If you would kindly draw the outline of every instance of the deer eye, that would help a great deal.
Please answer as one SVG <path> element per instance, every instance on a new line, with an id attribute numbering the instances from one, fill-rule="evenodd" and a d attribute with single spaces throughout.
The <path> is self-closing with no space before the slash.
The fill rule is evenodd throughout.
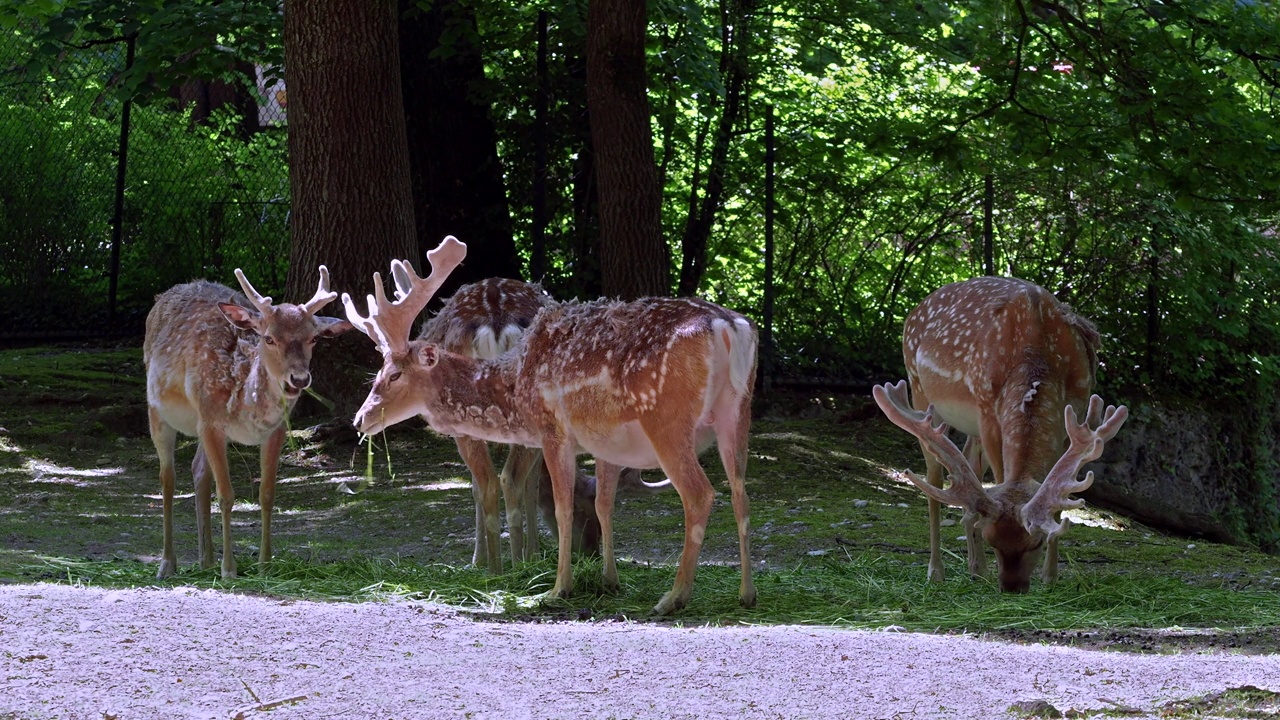
<path id="1" fill-rule="evenodd" d="M 275 345 L 276 343 L 275 339 L 271 336 L 267 335 L 263 335 L 263 341 L 268 345 Z"/>
<path id="2" fill-rule="evenodd" d="M 388 376 L 387 380 L 389 383 L 394 382 L 401 378 L 402 374 L 401 372 L 397 371 Z"/>
<path id="3" fill-rule="evenodd" d="M 318 340 L 318 336 L 313 336 L 308 339 L 308 344 L 312 345 L 316 344 L 317 340 Z"/>

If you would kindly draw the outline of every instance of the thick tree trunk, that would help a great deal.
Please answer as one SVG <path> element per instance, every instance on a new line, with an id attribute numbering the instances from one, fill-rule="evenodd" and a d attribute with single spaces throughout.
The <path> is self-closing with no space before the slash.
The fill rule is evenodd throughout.
<path id="1" fill-rule="evenodd" d="M 399 74 L 396 9 L 394 0 L 286 0 L 284 21 L 287 80 L 289 92 L 289 137 L 291 198 L 291 254 L 285 297 L 299 303 L 315 292 L 318 264 L 329 266 L 332 288 L 362 297 L 370 291 L 373 271 L 387 272 L 392 258 L 414 258 L 417 251 Z M 338 414 L 348 418 L 367 392 L 368 373 L 380 363 L 370 341 L 358 333 L 350 333 L 316 351 L 312 366 L 315 391 L 336 401 Z M 336 301 L 325 313 L 342 314 Z"/>
<path id="2" fill-rule="evenodd" d="M 645 0 L 589 0 L 587 28 L 587 92 L 599 195 L 601 234 L 601 267 L 604 294 L 629 299 L 649 295 L 667 295 L 670 291 L 670 276 L 661 229 L 660 198 L 646 93 L 645 34 L 647 23 Z"/>
<path id="3" fill-rule="evenodd" d="M 402 14 L 399 33 L 401 74 L 420 261 L 447 235 L 455 235 L 469 245 L 468 259 L 452 275 L 436 297 L 447 298 L 459 285 L 488 277 L 523 278 L 520 260 L 517 254 L 497 146 L 497 134 L 487 106 L 479 99 L 478 86 L 484 82 L 484 68 L 477 36 L 475 11 L 468 3 L 455 0 L 437 0 L 426 10 L 419 9 L 415 0 L 400 0 Z"/>

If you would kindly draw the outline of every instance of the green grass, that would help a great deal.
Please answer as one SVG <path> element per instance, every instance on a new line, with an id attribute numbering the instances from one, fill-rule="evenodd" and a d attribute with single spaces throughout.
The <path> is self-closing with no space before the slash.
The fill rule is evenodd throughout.
<path id="1" fill-rule="evenodd" d="M 505 619 L 648 619 L 650 608 L 671 586 L 683 536 L 683 513 L 675 492 L 621 499 L 614 515 L 622 588 L 616 596 L 602 592 L 599 559 L 583 558 L 575 564 L 575 594 L 566 601 L 545 599 L 555 568 L 550 536 L 543 534 L 543 558 L 492 577 L 470 567 L 474 518 L 468 476 L 451 441 L 406 422 L 377 439 L 378 449 L 320 442 L 297 421 L 281 467 L 272 537 L 277 556 L 269 576 L 257 574 L 258 513 L 249 479 L 258 473 L 256 449 L 233 447 L 230 458 L 237 502 L 233 515 L 233 539 L 242 578 L 229 582 L 195 567 L 194 509 L 185 467 L 195 449 L 190 439 L 179 442 L 179 494 L 175 515 L 176 546 L 182 567 L 176 579 L 155 581 L 161 524 L 155 454 L 147 435 L 139 349 L 44 350 L 0 351 L 0 568 L 0 581 L 46 581 L 116 587 L 187 585 L 284 597 L 361 601 L 395 597 L 438 601 Z M 790 623 L 995 634 L 1015 639 L 1072 643 L 1079 632 L 1110 631 L 1141 640 L 1147 630 L 1218 629 L 1202 636 L 1263 636 L 1280 645 L 1280 605 L 1273 594 L 1280 581 L 1280 559 L 1250 549 L 1169 537 L 1107 513 L 1091 512 L 1064 536 L 1060 582 L 1049 588 L 1036 581 L 1027 595 L 999 594 L 993 581 L 968 579 L 959 524 L 943 528 L 947 582 L 926 582 L 927 522 L 923 496 L 887 471 L 921 464 L 917 443 L 879 418 L 837 422 L 841 409 L 860 399 L 822 398 L 837 412 L 823 419 L 798 420 L 784 399 L 753 425 L 748 475 L 758 607 L 739 608 L 735 522 L 714 452 L 703 458 L 718 491 L 689 608 L 664 621 L 687 624 Z M 364 481 L 371 458 L 374 479 Z"/>
<path id="2" fill-rule="evenodd" d="M 992 582 L 957 578 L 941 584 L 924 583 L 917 568 L 880 557 L 850 557 L 801 563 L 793 568 L 756 573 L 759 602 L 755 609 L 742 609 L 736 600 L 740 575 L 736 568 L 709 566 L 700 569 L 691 606 L 668 621 L 686 624 L 814 624 L 864 628 L 897 627 L 908 630 L 985 632 L 1095 628 L 1161 628 L 1222 627 L 1239 631 L 1280 625 L 1280 606 L 1271 592 L 1195 585 L 1167 576 L 1088 575 L 1071 577 L 1027 595 L 1000 593 Z M 601 590 L 599 559 L 580 559 L 575 565 L 575 595 L 564 601 L 544 596 L 554 579 L 555 559 L 549 554 L 500 576 L 490 576 L 475 568 L 389 559 L 361 558 L 319 563 L 288 555 L 275 559 L 270 573 L 260 576 L 254 563 L 241 564 L 241 577 L 224 582 L 214 569 L 184 568 L 177 578 L 156 581 L 154 564 L 122 559 L 99 561 L 47 558 L 12 568 L 15 579 L 113 587 L 186 586 L 319 600 L 362 601 L 392 598 L 441 602 L 474 611 L 509 617 L 649 619 L 651 606 L 671 585 L 674 569 L 625 563 L 620 568 L 622 590 L 614 596 Z"/>

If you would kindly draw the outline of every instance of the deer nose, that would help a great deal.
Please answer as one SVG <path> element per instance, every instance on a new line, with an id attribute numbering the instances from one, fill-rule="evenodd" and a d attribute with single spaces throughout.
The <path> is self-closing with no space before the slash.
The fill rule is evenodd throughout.
<path id="1" fill-rule="evenodd" d="M 300 373 L 291 373 L 289 377 L 289 381 L 293 388 L 300 390 L 306 389 L 311 384 L 311 376 L 309 372 L 304 372 Z"/>

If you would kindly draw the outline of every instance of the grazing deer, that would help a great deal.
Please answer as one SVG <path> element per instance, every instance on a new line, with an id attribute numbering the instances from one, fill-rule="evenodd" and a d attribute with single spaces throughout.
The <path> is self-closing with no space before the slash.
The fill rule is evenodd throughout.
<path id="1" fill-rule="evenodd" d="M 1128 415 L 1125 406 L 1102 408 L 1102 399 L 1092 393 L 1100 341 L 1095 327 L 1040 286 L 1017 279 L 985 277 L 944 286 L 927 297 L 904 321 L 903 353 L 912 395 L 908 404 L 905 381 L 873 388 L 874 399 L 890 420 L 919 439 L 927 467 L 927 482 L 908 472 L 907 477 L 929 497 L 930 545 L 929 579 L 940 582 L 944 578 L 940 547 L 940 504 L 963 507 L 971 575 L 982 576 L 986 569 L 982 538 L 995 549 L 1001 590 L 1025 593 L 1041 550 L 1048 545 L 1042 576 L 1046 584 L 1057 578 L 1057 538 L 1068 523 L 1056 520 L 1062 510 L 1079 507 L 1084 501 L 1069 497 L 1088 488 L 1094 479 L 1091 471 L 1082 482 L 1075 479 L 1082 465 L 1100 456 L 1105 443 L 1117 433 Z M 963 453 L 945 434 L 949 424 L 970 437 Z M 997 485 L 988 489 L 981 485 L 984 463 L 989 463 Z M 943 470 L 951 477 L 950 487 L 943 489 Z M 1084 422 L 1076 424 L 1077 414 L 1088 407 Z M 933 427 L 935 415 L 943 421 L 941 427 Z M 1063 442 L 1068 436 L 1071 442 L 1064 454 Z"/>
<path id="2" fill-rule="evenodd" d="M 271 298 L 258 294 L 238 268 L 235 273 L 244 295 L 222 285 L 201 281 L 176 286 L 158 296 L 147 318 L 143 354 L 146 370 L 150 433 L 159 457 L 163 502 L 163 550 L 158 578 L 173 576 L 177 568 L 172 529 L 175 443 L 177 432 L 198 437 L 199 445 L 193 464 L 201 568 L 214 565 L 211 525 L 210 475 L 215 480 L 221 510 L 223 551 L 221 569 L 223 579 L 237 576 L 230 531 L 233 496 L 227 457 L 227 441 L 261 446 L 260 465 L 262 478 L 259 493 L 262 525 L 259 564 L 265 570 L 271 558 L 270 527 L 278 460 L 286 434 L 285 421 L 297 398 L 311 383 L 309 364 L 316 339 L 336 335 L 352 328 L 347 321 L 315 314 L 338 295 L 329 290 L 328 270 L 322 264 L 318 290 L 307 303 L 273 305 Z"/>
<path id="3" fill-rule="evenodd" d="M 756 329 L 745 317 L 697 299 L 650 298 L 629 303 L 603 301 L 552 305 L 540 312 L 517 348 L 489 361 L 455 354 L 429 343 L 408 341 L 411 321 L 465 256 L 466 246 L 449 236 L 427 256 L 433 270 L 427 279 L 418 278 L 407 264 L 393 260 L 393 271 L 410 281 L 411 290 L 388 302 L 378 273 L 374 275 L 375 296 L 368 296 L 368 316 L 361 316 L 347 294 L 342 297 L 349 321 L 377 342 L 385 361 L 354 423 L 361 432 L 370 433 L 419 414 L 438 432 L 541 448 L 551 475 L 558 528 L 558 570 L 551 594 L 566 597 L 572 589 L 571 554 L 575 458 L 581 451 L 595 455 L 598 481 L 595 506 L 601 529 L 605 586 L 618 588 L 612 540 L 612 508 L 621 467 L 662 467 L 683 500 L 686 525 L 685 540 L 674 586 L 653 609 L 663 615 L 685 606 L 689 597 L 714 493 L 696 455 L 715 441 L 728 477 L 738 528 L 742 574 L 740 602 L 752 607 L 756 596 L 750 569 L 748 502 L 744 487 L 751 398 L 756 362 Z"/>
<path id="4" fill-rule="evenodd" d="M 553 302 L 539 286 L 515 280 L 494 278 L 463 286 L 446 303 L 437 314 L 424 324 L 418 340 L 454 353 L 491 361 L 516 345 L 537 313 Z M 542 462 L 538 450 L 511 444 L 501 475 L 496 474 L 486 441 L 458 434 L 454 441 L 472 476 L 476 513 L 476 537 L 473 563 L 478 567 L 484 564 L 492 574 L 500 573 L 502 569 L 499 541 L 498 490 L 500 485 L 506 508 L 513 562 L 530 559 L 538 550 L 537 511 L 537 490 L 531 485 L 539 479 L 533 468 Z M 398 296 L 408 295 L 412 290 L 411 279 L 401 272 L 393 272 Z"/>

